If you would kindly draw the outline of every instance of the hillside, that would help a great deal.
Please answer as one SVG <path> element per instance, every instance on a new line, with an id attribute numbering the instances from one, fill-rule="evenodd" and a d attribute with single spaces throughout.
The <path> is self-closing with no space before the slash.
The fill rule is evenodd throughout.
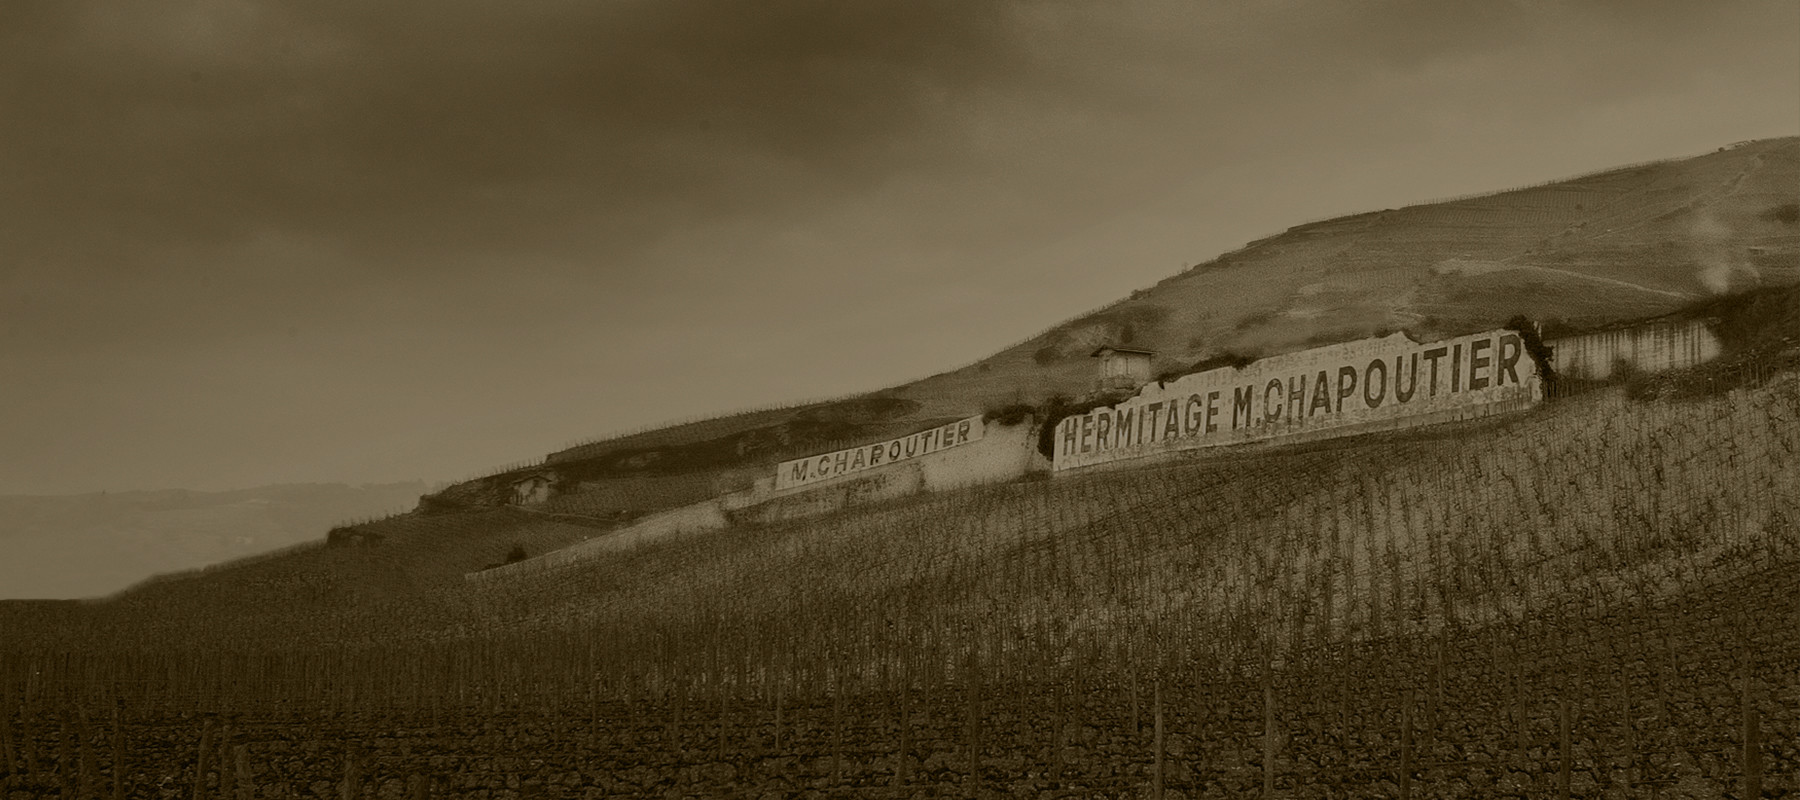
<path id="1" fill-rule="evenodd" d="M 288 581 L 293 587 L 343 587 L 349 595 L 401 596 L 422 585 L 453 586 L 459 575 L 502 559 L 514 543 L 534 554 L 579 540 L 643 513 L 695 501 L 746 484 L 758 465 L 860 439 L 897 435 L 1021 396 L 1020 386 L 1077 394 L 1092 373 L 1085 342 L 1126 338 L 1163 352 L 1179 353 L 1167 366 L 1226 352 L 1265 353 L 1402 326 L 1421 336 L 1499 324 L 1528 302 L 1536 316 L 1566 329 L 1683 308 L 1716 306 L 1704 263 L 1734 264 L 1724 288 L 1744 289 L 1756 283 L 1796 285 L 1794 263 L 1800 256 L 1800 222 L 1789 211 L 1800 179 L 1800 137 L 1753 143 L 1692 159 L 1625 168 L 1522 190 L 1302 225 L 1186 271 L 1106 309 L 1065 324 L 970 367 L 870 396 L 697 422 L 554 453 L 547 464 L 561 493 L 546 510 L 573 515 L 558 520 L 467 509 L 504 504 L 512 473 L 448 488 L 418 513 L 356 528 L 384 545 L 378 551 L 405 591 L 378 589 L 383 581 L 356 583 L 340 550 L 296 555 L 311 578 Z M 1734 350 L 1757 350 L 1743 338 L 1794 328 L 1792 289 L 1754 298 L 1753 329 L 1721 332 Z M 223 569 L 215 580 L 249 580 L 266 597 L 294 598 L 267 590 L 284 566 L 259 563 Z M 1709 219 L 1707 248 L 1677 234 Z M 1224 307 L 1220 299 L 1240 290 L 1251 301 Z M 143 597 L 187 590 L 161 586 Z M 318 537 L 325 520 L 300 537 Z M 234 531 L 257 530 L 240 519 Z"/>
<path id="2" fill-rule="evenodd" d="M 618 556 L 523 579 L 471 585 L 460 576 L 501 559 L 514 543 L 535 554 L 606 533 L 607 526 L 582 526 L 515 509 L 439 515 L 405 515 L 356 527 L 362 539 L 216 568 L 194 578 L 149 582 L 81 614 L 120 643 L 144 636 L 190 643 L 278 643 L 307 632 L 327 640 L 387 641 L 452 637 L 473 627 L 509 631 L 656 630 L 723 615 L 738 621 L 747 647 L 763 624 L 808 637 L 843 626 L 841 636 L 865 637 L 878 619 L 842 610 L 880 608 L 902 596 L 909 607 L 953 628 L 1031 626 L 1037 614 L 1068 615 L 1064 622 L 1099 633 L 1114 615 L 1149 613 L 1136 605 L 1139 591 L 1176 591 L 1190 620 L 1211 619 L 1248 600 L 1233 574 L 1251 574 L 1282 560 L 1324 563 L 1320 546 L 1339 540 L 1340 581 L 1352 593 L 1368 557 L 1399 557 L 1395 581 L 1435 581 L 1419 568 L 1455 553 L 1510 576 L 1511 585 L 1468 584 L 1431 602 L 1464 605 L 1465 622 L 1491 619 L 1509 604 L 1545 602 L 1544 587 L 1598 581 L 1628 588 L 1684 559 L 1717 557 L 1754 514 L 1754 533 L 1776 549 L 1800 545 L 1788 520 L 1799 519 L 1800 390 L 1789 345 L 1785 371 L 1768 384 L 1679 399 L 1629 399 L 1617 387 L 1559 401 L 1530 414 L 1113 472 L 921 496 L 803 521 L 738 527 L 722 533 L 657 542 Z M 1296 573 L 1288 590 L 1306 596 L 1319 588 Z M 992 598 L 1014 596 L 1008 616 L 995 617 Z M 1203 597 L 1176 587 L 1211 586 Z"/>
<path id="3" fill-rule="evenodd" d="M 1090 350 L 1101 341 L 1127 342 L 1156 351 L 1160 370 L 1179 370 L 1221 355 L 1264 356 L 1401 329 L 1421 339 L 1496 327 L 1517 313 L 1572 329 L 1656 315 L 1728 292 L 1800 283 L 1800 136 L 1741 144 L 1697 157 L 1623 167 L 1532 187 L 1367 213 L 1299 225 L 1203 263 L 965 367 L 849 400 L 724 416 L 569 448 L 548 457 L 568 475 L 563 491 L 612 491 L 632 479 L 732 489 L 744 481 L 734 470 L 827 449 L 839 443 L 893 436 L 1014 402 L 1038 403 L 1055 394 L 1077 396 L 1091 388 Z M 458 505 L 502 497 L 501 482 L 461 487 L 449 495 Z M 671 489 L 666 502 L 611 504 L 616 510 L 649 511 L 696 496 L 697 489 Z"/>
<path id="4" fill-rule="evenodd" d="M 0 604 L 0 694 L 64 705 L 35 722 L 29 703 L 18 725 L 43 755 L 54 751 L 56 725 L 87 725 L 68 709 L 127 703 L 138 784 L 181 771 L 216 734 L 196 708 L 223 714 L 252 765 L 235 780 L 275 786 L 314 786 L 359 769 L 383 787 L 431 774 L 457 797 L 479 797 L 496 772 L 527 776 L 549 796 L 714 796 L 842 789 L 858 795 L 980 796 L 967 783 L 1060 797 L 1150 793 L 1152 779 L 1190 796 L 1245 796 L 1274 781 L 1304 796 L 1394 797 L 1405 779 L 1427 796 L 1555 795 L 1559 779 L 1583 797 L 1662 785 L 1674 796 L 1715 797 L 1747 780 L 1742 730 L 1760 730 L 1761 785 L 1777 793 L 1799 789 L 1800 671 L 1793 566 L 1800 556 L 1800 382 L 1790 346 L 1777 367 L 1721 383 L 1702 372 L 1670 379 L 1685 392 L 1648 392 L 1630 384 L 1563 398 L 1527 414 L 1203 460 L 921 496 L 814 519 L 657 541 L 611 558 L 488 584 L 458 578 L 516 541 L 533 551 L 604 533 L 514 510 L 402 517 L 358 527 L 373 536 L 140 587 L 102 604 Z M 41 791 L 55 782 L 43 773 L 20 784 Z M 32 665 L 53 663 L 65 678 L 45 678 Z M 116 683 L 121 666 L 150 677 Z"/>
<path id="5" fill-rule="evenodd" d="M 1072 394 L 1086 390 L 1092 369 L 1086 357 L 1096 344 L 1115 340 L 1154 350 L 1165 369 L 1224 354 L 1262 356 L 1401 329 L 1426 338 L 1499 326 L 1514 314 L 1581 327 L 1661 313 L 1727 291 L 1800 282 L 1800 221 L 1794 216 L 1800 188 L 1800 136 L 1751 143 L 1697 157 L 1622 168 L 1523 189 L 1366 213 L 1300 225 L 1204 263 L 963 369 L 896 388 L 893 393 L 950 414 L 1010 398 L 1018 387 Z"/>
<path id="6" fill-rule="evenodd" d="M 1777 794 L 1800 790 L 1800 657 L 1794 567 L 1800 555 L 1800 286 L 1724 297 L 1704 309 L 1720 316 L 1725 357 L 1693 369 L 1579 387 L 1528 412 L 1423 428 L 903 498 L 818 517 L 658 539 L 602 558 L 485 582 L 462 578 L 519 548 L 532 555 L 609 533 L 611 524 L 517 508 L 403 515 L 336 530 L 326 543 L 143 584 L 100 603 L 0 602 L 0 740 L 25 743 L 0 768 L 12 796 L 80 795 L 102 766 L 125 763 L 127 787 L 166 781 L 283 796 L 354 782 L 379 796 L 483 797 L 517 781 L 519 797 L 789 796 L 810 790 L 851 797 L 1107 796 L 1234 797 L 1272 786 L 1306 797 L 1500 796 L 1628 796 L 1717 797 L 1753 783 Z M 92 710 L 112 708 L 112 755 L 95 751 Z M 211 752 L 237 766 L 206 773 Z"/>
<path id="7" fill-rule="evenodd" d="M 311 484 L 272 486 L 222 492 L 166 491 L 135 491 L 56 496 L 0 496 L 0 544 L 7 556 L 0 560 L 0 598 L 65 598 L 94 597 L 115 592 L 153 575 L 187 570 L 318 540 L 334 524 L 383 515 L 411 506 L 429 487 L 422 482 L 371 485 Z"/>

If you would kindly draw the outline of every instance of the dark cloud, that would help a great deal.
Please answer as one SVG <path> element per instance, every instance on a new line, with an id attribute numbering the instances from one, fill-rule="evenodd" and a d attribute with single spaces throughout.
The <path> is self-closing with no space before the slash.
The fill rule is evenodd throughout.
<path id="1" fill-rule="evenodd" d="M 1038 119 L 1006 118 L 1019 136 L 999 146 L 1032 157 L 1033 124 L 1069 125 L 1058 110 L 1073 110 L 1098 127 L 1135 121 L 1256 128 L 1259 120 L 1205 109 L 1304 102 L 1382 71 L 1413 72 L 1440 58 L 1520 45 L 1550 28 L 1603 21 L 1679 32 L 1682 3 L 1635 16 L 1596 5 L 1410 2 L 1269 4 L 1197 13 L 1193 4 L 839 2 L 360 3 L 295 0 L 182 0 L 154 5 L 26 0 L 8 5 L 0 64 L 0 166 L 9 189 L 0 195 L 0 235 L 11 248 L 66 270 L 139 259 L 166 270 L 195 262 L 193 250 L 276 233 L 352 250 L 396 269 L 441 262 L 444 254 L 618 256 L 692 222 L 736 214 L 801 213 L 899 174 L 978 161 L 969 117 L 997 97 L 1025 107 Z"/>
<path id="2" fill-rule="evenodd" d="M 151 8 L 109 3 L 30 3 L 14 8 L 0 71 L 8 76 L 0 140 L 13 190 L 0 197 L 15 236 L 50 253 L 149 242 L 172 246 L 239 240 L 270 228 L 339 240 L 404 262 L 435 251 L 540 249 L 578 234 L 585 242 L 654 234 L 671 217 L 739 212 L 769 195 L 878 178 L 873 172 L 901 167 L 923 128 L 933 125 L 933 99 L 978 84 L 999 72 L 1011 54 L 1001 5 L 944 2 L 760 4 L 655 2 L 582 4 L 238 2 L 193 0 Z"/>

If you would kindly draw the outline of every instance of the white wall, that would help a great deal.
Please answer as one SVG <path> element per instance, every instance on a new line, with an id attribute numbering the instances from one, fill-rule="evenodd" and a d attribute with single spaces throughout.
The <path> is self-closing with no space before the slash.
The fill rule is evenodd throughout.
<path id="1" fill-rule="evenodd" d="M 1528 406 L 1543 397 L 1538 372 L 1520 334 L 1510 330 L 1494 330 L 1426 343 L 1416 342 L 1403 333 L 1343 343 L 1258 360 L 1242 367 L 1225 367 L 1149 384 L 1122 402 L 1063 419 L 1055 431 L 1055 470 L 1065 471 L 1207 448 L 1265 441 L 1297 441 L 1472 417 Z"/>
<path id="2" fill-rule="evenodd" d="M 1028 421 L 1011 427 L 988 422 L 982 439 L 836 478 L 820 484 L 775 490 L 775 473 L 757 479 L 751 488 L 645 517 L 632 525 L 556 551 L 511 564 L 465 575 L 468 580 L 478 582 L 552 570 L 653 542 L 724 529 L 734 524 L 771 523 L 822 515 L 855 506 L 917 494 L 1006 481 L 1049 468 L 1049 461 L 1036 452 L 1036 427 Z"/>
<path id="3" fill-rule="evenodd" d="M 774 475 L 775 487 L 780 491 L 798 490 L 849 479 L 906 461 L 926 457 L 954 448 L 966 448 L 980 443 L 985 434 L 986 424 L 982 416 L 974 416 L 881 442 L 871 443 L 784 461 L 778 464 Z"/>
<path id="4" fill-rule="evenodd" d="M 1049 461 L 1037 452 L 1037 427 L 1029 422 L 1009 427 L 989 422 L 984 439 L 966 446 L 937 453 L 919 460 L 921 491 L 940 491 L 1012 480 L 1033 472 L 1049 470 Z"/>
<path id="5" fill-rule="evenodd" d="M 722 498 L 728 516 L 740 523 L 770 523 L 826 514 L 847 508 L 924 492 L 938 492 L 1017 479 L 1029 473 L 1048 471 L 1050 462 L 1036 451 L 1036 426 L 1028 422 L 1010 426 L 989 422 L 981 439 L 966 444 L 844 476 L 819 485 L 755 493 L 739 493 Z"/>
<path id="6" fill-rule="evenodd" d="M 1717 337 L 1702 319 L 1654 323 L 1556 338 L 1546 342 L 1552 349 L 1552 363 L 1559 376 L 1578 379 L 1601 380 L 1611 377 L 1616 362 L 1625 362 L 1643 372 L 1656 372 L 1692 366 L 1710 361 L 1721 353 L 1721 346 Z"/>
<path id="7" fill-rule="evenodd" d="M 860 474 L 850 479 L 835 481 L 829 485 L 794 491 L 733 496 L 726 501 L 727 515 L 739 524 L 767 524 L 828 514 L 850 507 L 915 494 L 925 489 L 921 461 L 905 461 L 877 471 Z"/>

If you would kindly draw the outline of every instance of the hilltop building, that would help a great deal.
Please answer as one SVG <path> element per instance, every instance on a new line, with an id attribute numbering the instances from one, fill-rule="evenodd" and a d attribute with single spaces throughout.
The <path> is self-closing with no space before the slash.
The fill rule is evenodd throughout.
<path id="1" fill-rule="evenodd" d="M 1100 359 L 1097 392 L 1104 393 L 1123 391 L 1133 391 L 1149 382 L 1153 376 L 1152 364 L 1155 355 L 1154 351 L 1118 345 L 1104 345 L 1093 351 L 1091 357 Z"/>

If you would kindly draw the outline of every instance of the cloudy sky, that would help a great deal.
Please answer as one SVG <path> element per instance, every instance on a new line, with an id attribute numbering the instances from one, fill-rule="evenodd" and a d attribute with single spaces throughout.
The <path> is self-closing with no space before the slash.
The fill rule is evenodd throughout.
<path id="1" fill-rule="evenodd" d="M 313 0 L 10 0 L 0 5 L 0 494 L 176 487 L 215 489 L 283 481 L 457 478 L 581 438 L 657 421 L 891 385 L 968 361 L 1254 238 L 1319 217 L 1525 184 L 1637 160 L 1698 154 L 1737 140 L 1800 133 L 1800 5 L 1768 2 L 1109 2 L 512 2 Z"/>

